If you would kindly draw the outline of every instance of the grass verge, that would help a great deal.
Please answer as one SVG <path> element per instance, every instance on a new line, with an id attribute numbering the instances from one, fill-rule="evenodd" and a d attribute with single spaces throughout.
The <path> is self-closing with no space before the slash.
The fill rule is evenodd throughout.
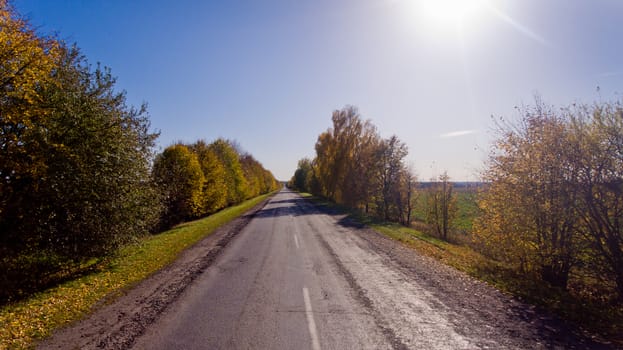
<path id="1" fill-rule="evenodd" d="M 32 348 L 36 341 L 50 335 L 53 330 L 79 319 L 94 309 L 102 300 L 120 295 L 122 291 L 174 261 L 181 251 L 192 245 L 211 233 L 217 228 L 238 217 L 271 195 L 267 194 L 244 202 L 236 206 L 228 208 L 208 217 L 179 225 L 170 230 L 146 238 L 138 243 L 122 248 L 118 254 L 99 266 L 95 272 L 64 283 L 34 295 L 25 300 L 5 305 L 0 310 L 0 349 Z"/>
<path id="2" fill-rule="evenodd" d="M 589 303 L 566 291 L 551 287 L 534 278 L 519 275 L 511 269 L 503 264 L 488 258 L 468 246 L 447 242 L 412 228 L 405 227 L 397 223 L 381 221 L 356 211 L 313 196 L 309 194 L 303 193 L 303 197 L 317 204 L 330 210 L 346 214 L 351 218 L 370 227 L 378 232 L 402 243 L 424 255 L 434 258 L 446 264 L 466 273 L 475 278 L 486 282 L 504 292 L 513 295 L 519 299 L 546 309 L 575 324 L 583 330 L 588 331 L 589 335 L 599 334 L 618 345 L 623 347 L 623 306 Z"/>

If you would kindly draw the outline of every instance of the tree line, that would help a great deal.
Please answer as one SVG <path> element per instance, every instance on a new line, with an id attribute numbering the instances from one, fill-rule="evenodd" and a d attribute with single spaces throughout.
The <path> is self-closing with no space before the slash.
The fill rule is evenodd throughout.
<path id="1" fill-rule="evenodd" d="M 99 258 L 115 252 L 117 248 L 161 227 L 171 225 L 185 219 L 200 217 L 253 196 L 273 190 L 278 186 L 273 176 L 250 155 L 237 152 L 230 141 L 218 140 L 209 145 L 201 141 L 191 145 L 174 145 L 155 156 L 155 142 L 159 135 L 151 130 L 146 106 L 136 108 L 127 105 L 125 93 L 115 91 L 115 80 L 109 69 L 89 64 L 78 48 L 55 38 L 40 35 L 4 0 L 0 0 L 0 286 L 0 300 L 7 298 L 15 290 L 36 289 L 71 264 L 77 265 L 92 258 Z"/>
<path id="2" fill-rule="evenodd" d="M 404 159 L 408 153 L 407 146 L 395 136 L 384 139 L 380 136 L 375 126 L 369 121 L 363 121 L 355 107 L 350 106 L 343 109 L 334 111 L 332 117 L 333 127 L 320 134 L 315 145 L 316 155 L 312 160 L 305 158 L 300 160 L 296 171 L 289 183 L 290 187 L 322 196 L 349 207 L 358 209 L 384 219 L 404 223 L 409 223 L 413 214 L 413 207 L 415 200 L 416 177 L 412 170 L 405 164 Z"/>
<path id="3" fill-rule="evenodd" d="M 162 195 L 163 209 L 160 225 L 165 228 L 182 221 L 208 215 L 228 206 L 237 204 L 247 199 L 278 189 L 278 184 L 271 172 L 267 170 L 250 154 L 237 150 L 235 143 L 222 139 L 218 139 L 209 144 L 202 140 L 187 145 L 180 143 L 168 147 L 155 158 L 153 169 L 153 178 Z"/>
<path id="4" fill-rule="evenodd" d="M 334 111 L 332 115 L 333 127 L 320 134 L 315 145 L 316 156 L 312 159 L 304 158 L 299 161 L 296 171 L 288 183 L 289 187 L 330 199 L 335 202 L 387 221 L 393 221 L 409 226 L 413 220 L 415 207 L 422 192 L 426 197 L 426 220 L 440 238 L 447 239 L 456 213 L 456 196 L 453 192 L 453 186 L 445 171 L 441 176 L 431 179 L 431 184 L 424 192 L 419 189 L 416 173 L 404 162 L 408 152 L 407 145 L 394 135 L 384 139 L 380 136 L 375 126 L 368 120 L 363 120 L 354 106 L 348 106 L 340 110 Z"/>

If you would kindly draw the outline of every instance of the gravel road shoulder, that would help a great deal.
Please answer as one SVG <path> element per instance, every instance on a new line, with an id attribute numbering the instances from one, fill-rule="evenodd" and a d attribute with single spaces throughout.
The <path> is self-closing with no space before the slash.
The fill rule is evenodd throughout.
<path id="1" fill-rule="evenodd" d="M 442 303 L 444 309 L 452 310 L 457 316 L 453 323 L 455 331 L 470 339 L 493 339 L 499 348 L 520 349 L 613 349 L 617 347 L 601 342 L 585 334 L 572 325 L 545 311 L 520 301 L 499 291 L 486 283 L 475 279 L 434 259 L 420 254 L 416 251 L 369 228 L 357 223 L 343 215 L 327 212 L 342 224 L 361 238 L 365 249 L 375 251 L 385 259 L 387 264 L 396 266 L 407 276 L 415 281 Z M 485 343 L 475 344 L 477 348 L 490 348 L 489 344 Z"/>

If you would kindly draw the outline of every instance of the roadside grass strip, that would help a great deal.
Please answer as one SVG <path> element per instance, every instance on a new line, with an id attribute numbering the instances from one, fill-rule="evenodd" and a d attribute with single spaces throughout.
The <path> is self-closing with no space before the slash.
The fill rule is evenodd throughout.
<path id="1" fill-rule="evenodd" d="M 115 256 L 100 264 L 95 272 L 58 285 L 33 295 L 27 299 L 5 305 L 0 308 L 0 349 L 12 349 L 33 348 L 38 340 L 50 335 L 54 329 L 64 326 L 83 317 L 106 303 L 111 303 L 115 297 L 122 295 L 123 291 L 174 261 L 180 252 L 210 234 L 219 227 L 240 216 L 272 194 L 268 194 L 251 199 L 240 204 L 223 210 L 205 218 L 181 224 L 172 229 L 156 235 L 146 237 L 137 243 L 122 248 Z"/>

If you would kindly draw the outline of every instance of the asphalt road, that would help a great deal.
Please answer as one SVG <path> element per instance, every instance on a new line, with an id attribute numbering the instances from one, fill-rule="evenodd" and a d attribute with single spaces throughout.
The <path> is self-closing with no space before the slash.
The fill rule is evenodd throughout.
<path id="1" fill-rule="evenodd" d="M 386 250 L 408 251 L 397 243 L 381 237 L 380 243 L 370 243 L 376 235 L 354 225 L 342 216 L 323 212 L 293 192 L 284 189 L 270 201 L 227 246 L 211 265 L 148 327 L 132 346 L 137 349 L 393 349 L 556 348 L 589 348 L 593 347 L 541 322 L 543 318 L 489 287 L 439 264 L 431 263 L 439 271 L 409 270 L 397 263 Z M 429 270 L 427 259 L 413 266 Z"/>
<path id="2" fill-rule="evenodd" d="M 154 349 L 211 349 L 256 348 L 261 349 L 390 348 L 382 330 L 377 326 L 373 317 L 358 301 L 348 282 L 340 272 L 326 246 L 327 236 L 335 236 L 340 228 L 305 204 L 296 193 L 282 191 L 270 201 L 229 245 L 219 257 L 168 310 L 135 344 L 135 348 Z M 350 244 L 342 240 L 341 244 Z"/>

